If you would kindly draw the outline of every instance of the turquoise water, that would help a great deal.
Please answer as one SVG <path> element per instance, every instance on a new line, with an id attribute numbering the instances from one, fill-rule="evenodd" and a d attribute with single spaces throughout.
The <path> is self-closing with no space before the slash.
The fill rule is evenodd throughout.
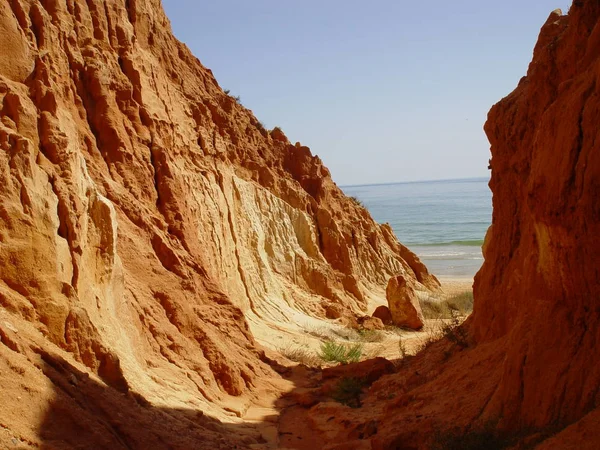
<path id="1" fill-rule="evenodd" d="M 491 222 L 491 193 L 487 185 L 488 180 L 483 178 L 354 186 L 341 187 L 346 194 L 358 198 L 368 209 L 377 222 L 390 224 L 400 241 L 416 253 L 427 266 L 431 272 L 440 277 L 473 277 L 483 262 L 481 247 L 486 231 Z"/>

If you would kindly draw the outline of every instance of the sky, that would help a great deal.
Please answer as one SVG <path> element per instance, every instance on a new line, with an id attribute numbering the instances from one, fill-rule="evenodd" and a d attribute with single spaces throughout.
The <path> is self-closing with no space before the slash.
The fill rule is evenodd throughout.
<path id="1" fill-rule="evenodd" d="M 338 185 L 348 185 L 475 177 L 488 177 L 489 145 L 482 128 L 490 107 L 513 90 L 521 77 L 525 75 L 540 28 L 554 9 L 559 8 L 566 12 L 571 2 L 564 0 L 506 0 L 499 2 L 468 0 L 442 1 L 360 0 L 162 0 L 176 37 L 185 43 L 207 68 L 211 69 L 223 89 L 229 89 L 268 128 L 281 127 L 292 143 L 299 141 L 322 159 Z"/>

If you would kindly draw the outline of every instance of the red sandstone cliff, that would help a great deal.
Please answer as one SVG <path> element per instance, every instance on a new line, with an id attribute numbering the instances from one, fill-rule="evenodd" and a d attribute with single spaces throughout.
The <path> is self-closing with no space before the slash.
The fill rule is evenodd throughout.
<path id="1" fill-rule="evenodd" d="M 492 159 L 493 225 L 486 238 L 485 263 L 476 280 L 475 289 L 477 298 L 472 327 L 478 342 L 490 342 L 498 338 L 505 338 L 509 350 L 503 363 L 501 381 L 486 409 L 488 414 L 501 416 L 503 427 L 535 427 L 574 422 L 600 404 L 600 367 L 600 302 L 600 148 L 598 143 L 600 112 L 598 81 L 600 74 L 600 3 L 593 1 L 575 1 L 567 17 L 553 12 L 542 29 L 527 76 L 522 79 L 515 91 L 491 109 L 485 128 L 491 144 Z"/>
<path id="2" fill-rule="evenodd" d="M 324 317 L 326 307 L 333 303 L 346 312 L 362 312 L 373 297 L 383 298 L 388 277 L 402 273 L 419 289 L 435 288 L 439 285 L 415 256 L 398 242 L 388 226 L 376 225 L 367 212 L 343 195 L 320 160 L 301 144 L 291 145 L 280 130 L 266 131 L 250 111 L 223 92 L 210 72 L 173 36 L 159 0 L 3 0 L 0 4 L 0 311 L 1 443 L 52 447 L 87 446 L 95 448 L 199 448 L 201 442 L 212 448 L 229 434 L 208 419 L 197 417 L 197 410 L 219 418 L 235 418 L 268 387 L 263 380 L 274 376 L 255 340 L 269 346 L 270 332 L 290 327 L 303 318 Z"/>

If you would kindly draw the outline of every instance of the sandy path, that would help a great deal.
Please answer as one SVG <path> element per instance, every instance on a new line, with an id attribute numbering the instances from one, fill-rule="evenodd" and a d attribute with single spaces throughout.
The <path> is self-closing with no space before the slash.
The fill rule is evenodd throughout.
<path id="1" fill-rule="evenodd" d="M 393 361 L 402 358 L 400 342 L 406 354 L 413 354 L 440 329 L 440 320 L 427 320 L 422 331 L 413 331 L 391 328 L 375 333 L 378 342 L 368 342 L 356 332 L 329 320 L 309 319 L 305 318 L 292 326 L 286 325 L 267 330 L 260 330 L 265 334 L 258 339 L 269 349 L 269 356 L 282 365 L 285 380 L 280 380 L 279 387 L 262 393 L 260 401 L 250 406 L 241 419 L 259 432 L 265 441 L 251 448 L 262 449 L 287 448 L 314 450 L 324 444 L 318 436 L 314 435 L 304 416 L 306 409 L 293 403 L 286 395 L 293 390 L 298 391 L 316 384 L 320 376 L 319 367 L 327 366 L 318 357 L 321 344 L 326 340 L 352 345 L 359 342 L 363 345 L 363 360 L 379 356 Z M 441 301 L 472 290 L 473 280 L 468 278 L 441 278 L 442 291 L 434 294 L 422 294 L 429 299 Z M 307 355 L 307 363 L 314 365 L 316 369 L 309 369 L 285 357 L 286 350 L 299 349 Z"/>

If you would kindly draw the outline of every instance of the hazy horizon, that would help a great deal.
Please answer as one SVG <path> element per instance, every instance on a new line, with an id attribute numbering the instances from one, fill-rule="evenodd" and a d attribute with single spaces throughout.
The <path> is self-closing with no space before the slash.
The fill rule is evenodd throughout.
<path id="1" fill-rule="evenodd" d="M 397 181 L 383 182 L 369 183 L 347 184 L 341 184 L 336 182 L 339 188 L 350 187 L 360 187 L 377 186 L 381 186 L 399 184 L 427 183 L 448 182 L 475 181 L 489 181 L 491 176 L 474 176 L 472 177 L 449 178 L 435 179 L 421 179 L 405 181 Z"/>
<path id="2" fill-rule="evenodd" d="M 270 129 L 279 125 L 292 142 L 299 141 L 322 159 L 340 186 L 488 177 L 489 144 L 482 128 L 490 107 L 513 90 L 526 72 L 540 28 L 554 9 L 562 7 L 564 12 L 570 1 L 534 0 L 525 4 L 516 0 L 486 4 L 472 0 L 455 3 L 435 1 L 426 4 L 383 1 L 369 4 L 353 0 L 344 1 L 285 3 L 269 0 L 248 3 L 242 0 L 224 0 L 207 4 L 186 0 L 162 0 L 175 33 L 214 74 L 223 89 L 228 89 Z"/>

